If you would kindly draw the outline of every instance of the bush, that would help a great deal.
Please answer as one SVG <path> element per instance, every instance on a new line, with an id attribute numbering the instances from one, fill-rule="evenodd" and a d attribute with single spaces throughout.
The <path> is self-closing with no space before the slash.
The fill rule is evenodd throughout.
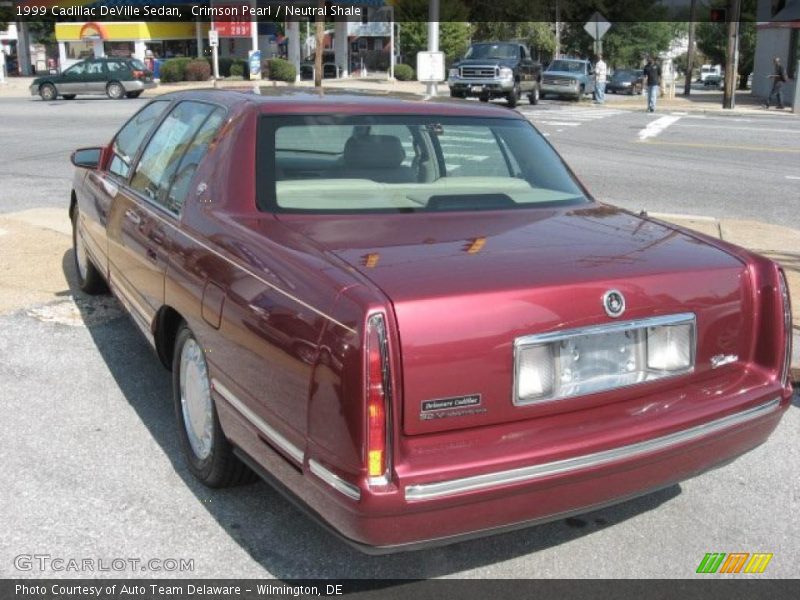
<path id="1" fill-rule="evenodd" d="M 173 59 L 169 59 L 163 62 L 160 67 L 160 79 L 162 83 L 184 81 L 185 79 L 185 72 L 187 65 L 193 61 L 193 59 L 187 58 L 175 58 Z"/>
<path id="2" fill-rule="evenodd" d="M 404 64 L 396 64 L 394 71 L 394 75 L 397 80 L 402 81 L 411 81 L 415 79 L 416 75 L 415 70 L 411 66 Z"/>
<path id="3" fill-rule="evenodd" d="M 244 74 L 244 69 L 242 65 L 240 64 L 233 64 L 230 69 L 230 75 L 236 77 L 242 77 Z"/>
<path id="4" fill-rule="evenodd" d="M 211 68 L 207 61 L 200 59 L 189 62 L 186 66 L 184 73 L 184 77 L 186 81 L 206 81 L 210 79 L 211 75 Z"/>
<path id="5" fill-rule="evenodd" d="M 295 83 L 296 74 L 296 70 L 294 65 L 286 60 L 277 58 L 267 60 L 267 73 L 270 80 L 277 81 L 283 81 L 291 83 Z"/>

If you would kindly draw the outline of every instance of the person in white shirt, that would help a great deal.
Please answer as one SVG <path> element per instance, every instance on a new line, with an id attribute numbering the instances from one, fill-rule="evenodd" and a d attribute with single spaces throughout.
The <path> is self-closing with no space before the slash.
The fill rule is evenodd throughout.
<path id="1" fill-rule="evenodd" d="M 595 101 L 600 104 L 603 104 L 605 99 L 605 92 L 608 70 L 607 65 L 603 60 L 602 54 L 597 54 L 597 61 L 594 66 L 595 88 Z"/>

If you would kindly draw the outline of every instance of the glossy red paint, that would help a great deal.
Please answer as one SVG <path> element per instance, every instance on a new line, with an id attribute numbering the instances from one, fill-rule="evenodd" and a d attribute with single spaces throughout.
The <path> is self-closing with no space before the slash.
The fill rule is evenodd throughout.
<path id="1" fill-rule="evenodd" d="M 160 97 L 174 103 L 190 99 L 220 105 L 228 118 L 198 168 L 179 216 L 144 199 L 108 173 L 108 149 L 98 170 L 77 170 L 74 186 L 89 256 L 162 356 L 168 353 L 167 314 L 184 319 L 205 349 L 223 432 L 249 462 L 275 479 L 342 536 L 367 547 L 402 548 L 554 518 L 651 491 L 721 464 L 764 442 L 790 403 L 791 389 L 778 379 L 785 345 L 776 264 L 733 246 L 595 202 L 579 206 L 502 211 L 341 216 L 264 213 L 256 210 L 256 123 L 263 114 L 436 114 L 521 119 L 516 112 L 474 105 L 305 95 L 267 98 L 231 92 L 186 92 Z M 541 405 L 515 406 L 512 402 L 512 345 L 518 336 L 608 323 L 599 299 L 613 287 L 628 297 L 627 320 L 693 311 L 697 319 L 696 367 L 691 374 Z M 416 487 L 627 448 L 734 416 L 777 399 L 774 409 L 745 422 L 633 456 L 624 454 L 601 465 L 429 499 L 415 499 L 408 493 Z M 385 315 L 390 389 L 389 474 L 387 482 L 370 482 L 367 470 L 367 405 L 364 356 L 367 318 L 376 313 Z M 419 419 L 421 401 L 481 393 L 483 413 L 428 421 Z M 711 357 L 736 354 L 736 362 L 712 370 Z M 320 471 L 345 481 L 344 491 L 321 477 Z M 137 213 L 137 227 L 130 227 L 129 211 Z"/>

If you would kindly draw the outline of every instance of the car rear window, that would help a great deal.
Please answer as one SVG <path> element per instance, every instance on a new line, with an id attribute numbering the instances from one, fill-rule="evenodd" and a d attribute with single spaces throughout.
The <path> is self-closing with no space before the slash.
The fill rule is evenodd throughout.
<path id="1" fill-rule="evenodd" d="M 257 157 L 258 201 L 261 210 L 293 212 L 388 212 L 493 210 L 558 205 L 587 202 L 587 198 L 553 149 L 528 122 L 516 119 L 493 119 L 435 116 L 345 116 L 261 117 Z"/>

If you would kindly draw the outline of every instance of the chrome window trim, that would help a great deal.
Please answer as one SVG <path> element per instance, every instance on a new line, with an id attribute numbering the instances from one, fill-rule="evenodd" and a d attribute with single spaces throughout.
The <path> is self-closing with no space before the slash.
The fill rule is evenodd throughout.
<path id="1" fill-rule="evenodd" d="M 359 488 L 353 484 L 344 480 L 323 466 L 314 459 L 309 459 L 309 465 L 310 471 L 320 479 L 338 491 L 351 499 L 358 501 L 360 500 L 361 493 Z"/>
<path id="2" fill-rule="evenodd" d="M 611 449 L 541 464 L 462 478 L 409 486 L 405 487 L 405 500 L 413 502 L 430 500 L 517 483 L 529 483 L 549 476 L 566 474 L 604 465 L 616 461 L 636 458 L 651 453 L 669 449 L 677 445 L 696 441 L 717 432 L 758 419 L 778 410 L 780 403 L 780 396 L 765 403 L 700 425 L 648 440 Z"/>
<path id="3" fill-rule="evenodd" d="M 668 315 L 623 321 L 619 321 L 565 330 L 522 336 L 515 339 L 513 347 L 513 365 L 512 402 L 514 406 L 527 406 L 554 402 L 565 401 L 591 394 L 626 388 L 648 382 L 641 381 L 622 386 L 618 386 L 592 392 L 585 394 L 562 397 L 522 400 L 518 397 L 519 357 L 520 350 L 526 347 L 556 342 L 580 336 L 610 333 L 652 327 L 688 324 L 693 324 L 693 337 L 691 351 L 691 366 L 686 369 L 667 372 L 660 380 L 693 372 L 696 364 L 697 329 L 695 313 L 679 313 Z"/>
<path id="4" fill-rule="evenodd" d="M 226 387 L 216 379 L 212 378 L 212 389 L 216 391 L 244 417 L 254 426 L 272 443 L 282 450 L 293 459 L 302 465 L 304 462 L 304 452 L 292 443 L 257 415 Z"/>

